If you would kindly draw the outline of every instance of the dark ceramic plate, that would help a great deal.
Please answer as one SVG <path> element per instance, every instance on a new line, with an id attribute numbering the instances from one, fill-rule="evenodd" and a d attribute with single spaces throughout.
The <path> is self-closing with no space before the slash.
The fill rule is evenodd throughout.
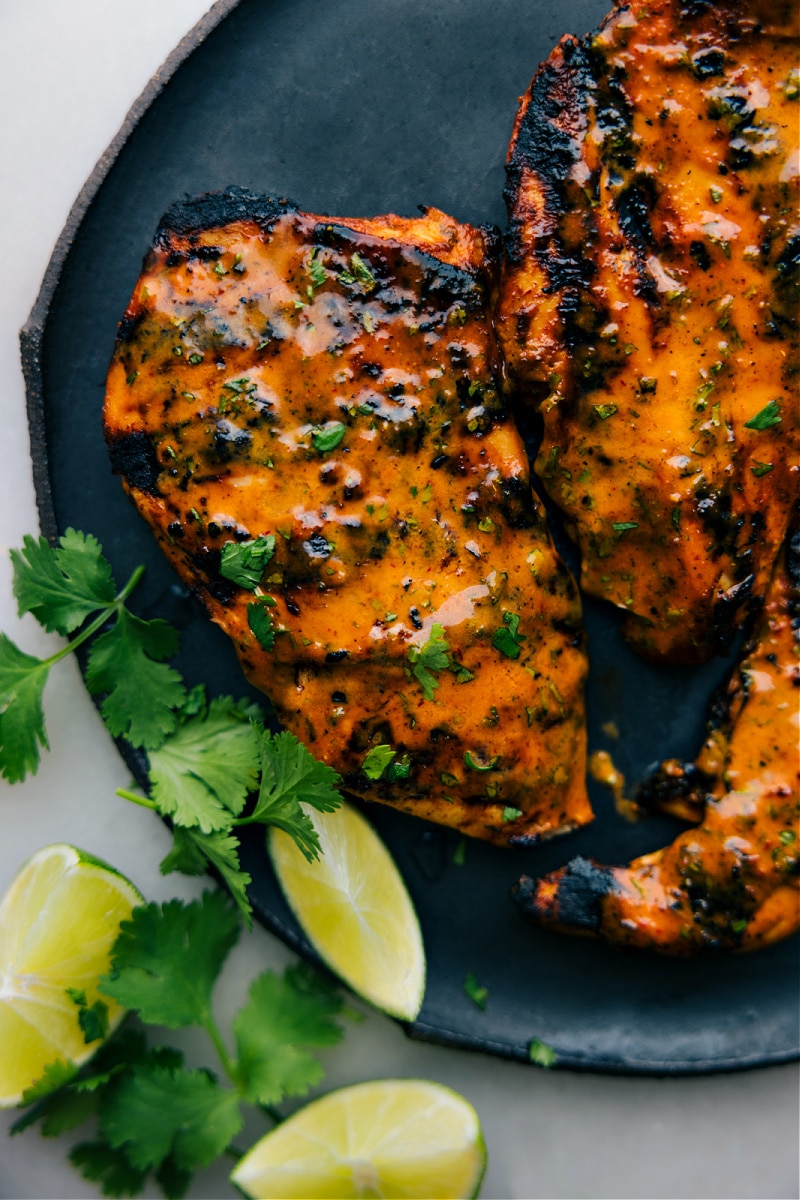
<path id="1" fill-rule="evenodd" d="M 606 0 L 343 0 L 223 0 L 184 41 L 144 94 L 81 196 L 60 242 L 23 341 L 38 493 L 44 531 L 52 535 L 72 525 L 98 534 L 121 581 L 141 561 L 148 571 L 135 600 L 146 615 L 161 614 L 183 627 L 182 670 L 191 683 L 205 678 L 213 691 L 246 692 L 232 649 L 186 597 L 109 470 L 100 424 L 104 379 L 116 331 L 160 215 L 176 198 L 234 184 L 293 198 L 302 208 L 335 215 L 414 214 L 419 203 L 436 205 L 465 221 L 504 223 L 503 162 L 518 99 L 536 66 L 563 32 L 585 33 L 605 14 Z M 666 818 L 626 825 L 601 789 L 594 789 L 595 826 L 536 850 L 506 852 L 470 842 L 464 866 L 453 863 L 458 837 L 378 806 L 369 813 L 399 864 L 420 915 L 429 963 L 427 998 L 410 1035 L 523 1059 L 534 1036 L 554 1046 L 560 1065 L 594 1070 L 656 1073 L 703 1072 L 785 1061 L 798 1056 L 798 939 L 750 956 L 699 962 L 663 961 L 537 931 L 524 924 L 509 899 L 509 887 L 522 870 L 538 875 L 579 852 L 617 863 L 668 842 L 678 827 Z M 632 784 L 655 758 L 692 757 L 700 744 L 707 698 L 731 664 L 720 660 L 698 671 L 649 667 L 628 652 L 618 635 L 615 613 L 587 603 L 592 668 L 588 699 L 590 747 L 608 748 Z M 260 920 L 294 947 L 313 958 L 276 887 L 262 844 L 256 839 L 244 848 Z M 463 991 L 468 971 L 489 989 L 487 1011 L 478 1011 Z M 613 719 L 620 739 L 609 744 L 601 726 Z"/>

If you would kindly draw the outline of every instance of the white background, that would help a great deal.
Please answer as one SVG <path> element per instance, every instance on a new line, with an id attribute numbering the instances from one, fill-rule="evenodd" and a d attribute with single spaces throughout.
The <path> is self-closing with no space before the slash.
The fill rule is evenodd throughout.
<path id="1" fill-rule="evenodd" d="M 449 1084 L 464 1093 L 479 1110 L 491 1158 L 483 1199 L 544 1197 L 639 1198 L 793 1197 L 797 1195 L 798 1070 L 795 1065 L 726 1076 L 670 1080 L 617 1078 L 542 1071 L 473 1054 L 410 1043 L 391 1021 L 370 1012 L 362 1024 L 350 1026 L 344 1044 L 325 1056 L 328 1086 L 388 1075 L 423 1076 Z M 32 305 L 53 246 L 77 192 L 148 79 L 185 32 L 210 6 L 207 0 L 0 0 L 0 231 L 0 414 L 0 627 L 31 653 L 51 652 L 57 641 L 45 636 L 30 617 L 18 622 L 12 599 L 7 551 L 37 527 L 17 335 Z M 27 856 L 47 842 L 68 840 L 108 859 L 132 878 L 150 899 L 195 895 L 200 886 L 177 875 L 162 880 L 156 868 L 169 840 L 157 817 L 114 798 L 114 788 L 127 783 L 127 773 L 82 686 L 73 662 L 59 666 L 47 688 L 46 715 L 52 750 L 35 778 L 13 788 L 0 780 L 0 895 Z M 33 1130 L 10 1141 L 4 1136 L 12 1117 L 0 1115 L 0 1197 L 84 1197 L 93 1193 L 65 1161 L 73 1137 L 47 1142 Z M 248 981 L 266 966 L 282 965 L 290 957 L 281 944 L 260 930 L 246 937 L 234 955 L 219 991 L 220 1018 L 224 1023 L 243 1000 Z M 222 1168 L 197 1176 L 191 1197 L 233 1196 Z M 186 1040 L 197 1064 L 213 1061 L 200 1041 Z"/>

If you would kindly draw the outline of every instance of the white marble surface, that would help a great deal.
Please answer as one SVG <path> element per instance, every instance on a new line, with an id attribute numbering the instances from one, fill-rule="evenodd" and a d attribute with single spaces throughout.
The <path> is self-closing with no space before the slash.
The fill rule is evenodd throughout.
<path id="1" fill-rule="evenodd" d="M 487 1198 L 595 1197 L 783 1198 L 797 1196 L 798 1067 L 794 1066 L 700 1079 L 629 1079 L 538 1071 L 476 1055 L 410 1043 L 390 1021 L 371 1012 L 326 1059 L 329 1086 L 386 1075 L 422 1075 L 460 1089 L 476 1105 L 484 1125 L 491 1160 L 482 1195 Z M 7 551 L 37 527 L 17 336 L 33 302 L 54 243 L 76 194 L 144 84 L 184 33 L 211 5 L 205 0 L 0 0 L 0 174 L 0 223 L 4 280 L 0 301 L 0 627 L 32 653 L 54 644 L 29 617 L 19 622 L 12 602 Z M 44 843 L 64 838 L 113 861 L 152 898 L 196 894 L 197 885 L 176 875 L 163 880 L 156 869 L 168 837 L 156 818 L 114 798 L 114 788 L 127 781 L 127 773 L 85 693 L 74 665 L 68 661 L 54 673 L 46 696 L 46 715 L 52 750 L 35 778 L 13 788 L 0 781 L 0 894 L 25 858 Z M 0 1115 L 0 1197 L 53 1198 L 94 1195 L 65 1160 L 70 1138 L 45 1141 L 34 1130 L 10 1141 L 5 1136 L 12 1116 Z M 282 964 L 290 957 L 282 945 L 259 929 L 238 946 L 219 992 L 222 1020 L 239 1006 L 249 979 L 265 966 Z M 221 1169 L 197 1175 L 191 1197 L 233 1196 Z M 200 1064 L 205 1048 L 191 1037 L 184 1042 Z"/>

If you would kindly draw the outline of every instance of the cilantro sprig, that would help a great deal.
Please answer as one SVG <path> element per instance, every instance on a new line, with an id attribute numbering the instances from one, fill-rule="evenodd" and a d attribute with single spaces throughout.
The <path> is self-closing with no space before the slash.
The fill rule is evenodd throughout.
<path id="1" fill-rule="evenodd" d="M 100 992 L 136 1013 L 139 1022 L 126 1024 L 80 1072 L 58 1059 L 47 1067 L 41 1080 L 24 1094 L 24 1102 L 31 1106 L 11 1129 L 17 1134 L 37 1123 L 45 1136 L 54 1136 L 94 1122 L 93 1137 L 74 1146 L 69 1159 L 87 1180 L 98 1184 L 107 1197 L 138 1195 L 153 1176 L 167 1197 L 183 1197 L 195 1173 L 223 1154 L 240 1157 L 233 1141 L 243 1125 L 243 1105 L 254 1105 L 271 1123 L 283 1119 L 278 1107 L 285 1099 L 302 1096 L 321 1081 L 325 1072 L 315 1052 L 341 1040 L 342 999 L 334 986 L 303 965 L 290 967 L 281 975 L 266 970 L 251 983 L 247 1000 L 233 1018 L 227 1038 L 214 1017 L 213 994 L 220 972 L 242 929 L 236 908 L 222 892 L 206 892 L 199 901 L 140 905 L 123 924 L 111 954 L 111 970 L 100 982 Z M 186 1066 L 182 1052 L 150 1043 L 144 1027 L 152 1025 L 174 1029 L 196 1026 L 207 1033 L 223 1073 Z"/>
<path id="2" fill-rule="evenodd" d="M 309 862 L 320 856 L 320 843 L 308 810 L 332 812 L 341 804 L 339 775 L 317 759 L 290 732 L 270 733 L 254 715 L 254 707 L 222 696 L 207 705 L 200 687 L 201 707 L 189 717 L 182 717 L 175 735 L 150 756 L 150 796 L 118 788 L 118 796 L 156 811 L 173 822 L 173 847 L 161 863 L 161 873 L 203 874 L 211 868 L 221 877 L 249 924 L 252 912 L 246 893 L 252 878 L 240 867 L 238 828 L 250 825 L 275 825 L 291 835 Z"/>
<path id="3" fill-rule="evenodd" d="M 262 711 L 255 705 L 220 696 L 209 703 L 202 685 L 189 692 L 179 673 L 166 662 L 178 649 L 179 633 L 163 619 L 144 621 L 125 606 L 144 570 L 139 567 L 118 592 L 110 568 L 95 537 L 69 529 L 54 548 L 43 538 L 25 537 L 22 551 L 12 551 L 13 586 L 21 614 L 31 612 L 47 631 L 76 636 L 46 660 L 29 655 L 0 633 L 0 772 L 13 783 L 38 769 L 41 748 L 48 748 L 41 697 L 52 665 L 89 641 L 86 677 L 90 692 L 101 698 L 100 713 L 112 734 L 147 752 L 149 795 L 119 788 L 118 796 L 156 811 L 173 824 L 173 847 L 161 864 L 161 871 L 199 875 L 211 869 L 221 878 L 249 923 L 251 911 L 246 892 L 251 878 L 240 866 L 238 827 L 252 824 L 277 825 L 291 835 L 309 861 L 319 856 L 320 844 L 308 810 L 333 811 L 341 802 L 338 774 L 317 760 L 289 733 L 272 734 L 264 728 Z M 229 578 L 254 591 L 275 548 L 272 534 L 247 543 L 229 543 L 225 569 Z"/>
<path id="4" fill-rule="evenodd" d="M 47 631 L 68 635 L 84 625 L 70 643 L 44 660 L 24 653 L 7 637 L 0 633 L 0 773 L 10 782 L 18 782 L 38 769 L 41 748 L 48 749 L 42 698 L 52 666 L 94 637 L 87 662 L 87 685 L 93 695 L 102 696 L 101 715 L 114 736 L 125 736 L 134 747 L 154 748 L 176 728 L 175 708 L 186 698 L 181 676 L 164 661 L 174 655 L 178 646 L 178 633 L 163 620 L 144 621 L 130 613 L 124 605 L 144 572 L 142 567 L 135 570 L 123 588 L 117 593 L 109 565 L 96 538 L 68 529 L 54 548 L 43 538 L 25 537 L 22 551 L 12 551 L 13 585 L 20 616 L 30 612 Z"/>

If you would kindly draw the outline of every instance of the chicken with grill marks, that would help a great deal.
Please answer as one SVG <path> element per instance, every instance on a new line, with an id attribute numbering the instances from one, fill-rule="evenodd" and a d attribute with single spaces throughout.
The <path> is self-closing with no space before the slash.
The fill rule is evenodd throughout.
<path id="1" fill-rule="evenodd" d="M 164 218 L 120 329 L 106 388 L 105 427 L 114 467 L 181 578 L 200 595 L 212 619 L 231 637 L 248 678 L 271 697 L 281 722 L 342 775 L 351 792 L 501 844 L 529 843 L 592 819 L 585 790 L 584 654 L 579 597 L 573 580 L 556 555 L 531 488 L 526 454 L 499 387 L 490 309 L 496 286 L 496 233 L 462 225 L 434 209 L 417 218 L 340 219 L 301 213 L 285 202 L 233 189 L 174 206 Z"/>
<path id="2" fill-rule="evenodd" d="M 581 39 L 566 36 L 539 70 L 521 103 L 509 151 L 507 195 L 510 217 L 507 267 L 502 282 L 498 329 L 511 380 L 543 415 L 544 437 L 535 467 L 581 548 L 583 589 L 626 611 L 625 635 L 645 656 L 677 662 L 701 661 L 725 645 L 751 607 L 763 598 L 798 489 L 798 285 L 800 234 L 797 223 L 800 111 L 796 6 L 783 0 L 634 0 L 611 13 L 597 31 Z"/>
<path id="3" fill-rule="evenodd" d="M 646 786 L 642 801 L 700 824 L 680 835 L 669 847 L 646 855 L 623 867 L 603 867 L 581 857 L 538 882 L 523 876 L 515 893 L 524 914 L 535 922 L 569 932 L 594 933 L 611 942 L 683 957 L 717 949 L 757 950 L 800 929 L 800 793 L 798 769 L 798 699 L 800 692 L 800 532 L 779 559 L 759 624 L 731 680 L 725 698 L 713 705 L 707 741 L 694 765 L 668 761 Z"/>

